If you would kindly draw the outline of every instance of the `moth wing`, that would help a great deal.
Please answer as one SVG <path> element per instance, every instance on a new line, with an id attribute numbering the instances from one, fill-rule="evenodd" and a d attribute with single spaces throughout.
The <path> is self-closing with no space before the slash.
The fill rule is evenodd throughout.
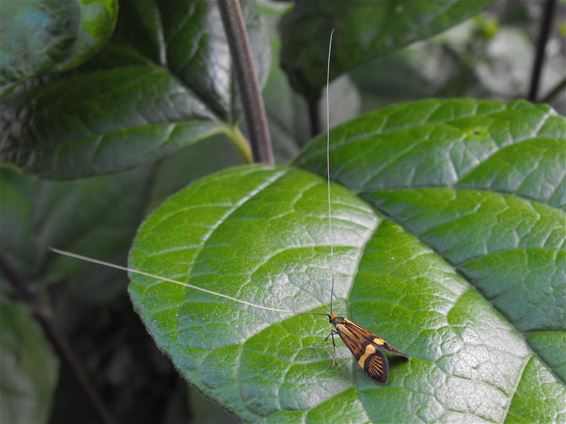
<path id="1" fill-rule="evenodd" d="M 381 350 L 377 349 L 374 353 L 367 358 L 364 365 L 364 369 L 369 376 L 373 379 L 379 383 L 384 384 L 387 382 L 388 376 L 388 361 L 386 356 Z"/>
<path id="2" fill-rule="evenodd" d="M 391 344 L 385 341 L 383 341 L 383 344 L 379 346 L 383 349 L 393 353 L 397 355 L 402 356 L 406 358 L 410 357 L 405 353 L 401 351 Z"/>
<path id="3" fill-rule="evenodd" d="M 393 353 L 403 356 L 408 357 L 407 355 L 388 342 L 366 329 L 351 321 L 346 320 L 347 324 L 351 327 L 355 329 L 355 332 L 359 334 L 360 338 L 362 338 L 373 342 L 382 348 Z"/>
<path id="4" fill-rule="evenodd" d="M 357 360 L 362 355 L 367 344 L 371 341 L 374 336 L 371 332 L 349 320 L 345 319 L 343 323 L 336 326 L 338 334 Z"/>

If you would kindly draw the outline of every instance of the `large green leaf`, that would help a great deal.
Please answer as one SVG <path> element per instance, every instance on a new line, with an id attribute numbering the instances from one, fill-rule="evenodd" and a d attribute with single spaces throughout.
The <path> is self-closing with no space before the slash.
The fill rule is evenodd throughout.
<path id="1" fill-rule="evenodd" d="M 18 84 L 29 78 L 66 70 L 80 64 L 103 46 L 111 36 L 115 26 L 117 17 L 117 0 L 31 0 L 23 1 L 9 0 L 2 2 L 0 9 L 0 83 L 0 95 L 6 94 Z"/>
<path id="2" fill-rule="evenodd" d="M 326 80 L 326 64 L 330 31 L 335 28 L 332 56 L 331 77 L 333 79 L 354 68 L 375 58 L 399 49 L 412 42 L 430 37 L 478 13 L 493 0 L 446 0 L 440 1 L 418 0 L 381 0 L 377 2 L 362 0 L 341 1 L 337 0 L 312 0 L 299 2 L 281 21 L 281 36 L 282 40 L 281 63 L 287 74 L 294 89 L 311 99 L 317 99 Z"/>
<path id="3" fill-rule="evenodd" d="M 57 359 L 44 338 L 40 328 L 33 319 L 28 309 L 24 306 L 12 303 L 7 303 L 4 298 L 0 304 L 0 376 L 0 422 L 16 424 L 43 423 L 48 422 L 55 385 L 57 381 L 58 367 Z"/>
<path id="4" fill-rule="evenodd" d="M 243 150 L 248 148 L 235 129 L 238 114 L 236 108 L 238 102 L 228 47 L 216 3 L 204 0 L 177 0 L 163 2 L 153 1 L 124 2 L 117 33 L 104 50 L 74 73 L 38 86 L 30 85 L 5 98 L 0 106 L 0 124 L 3 128 L 0 144 L 0 159 L 28 172 L 55 178 L 68 178 L 101 174 L 127 169 L 146 161 L 157 159 L 182 147 L 209 138 L 212 134 L 225 133 Z M 243 2 L 243 9 L 257 66 L 264 81 L 270 61 L 268 40 L 254 2 Z"/>
<path id="5" fill-rule="evenodd" d="M 566 120 L 544 105 L 467 100 L 433 100 L 398 105 L 369 114 L 332 130 L 331 162 L 332 184 L 333 233 L 328 229 L 325 178 L 325 153 L 324 136 L 312 144 L 291 167 L 239 167 L 200 180 L 168 200 L 143 223 L 130 254 L 130 267 L 183 281 L 264 306 L 295 311 L 291 313 L 266 311 L 155 279 L 131 274 L 130 293 L 134 304 L 159 347 L 168 354 L 187 380 L 245 420 L 281 422 L 453 422 L 564 422 L 566 418 L 565 353 L 563 346 L 566 328 L 566 234 L 564 205 L 566 197 Z M 331 328 L 326 319 L 297 312 L 329 310 L 330 272 L 330 241 L 335 246 L 336 310 L 385 338 L 410 355 L 410 361 L 393 363 L 388 385 L 378 386 L 360 370 L 347 349 L 340 343 L 336 368 L 331 368 L 332 345 L 323 341 Z"/>

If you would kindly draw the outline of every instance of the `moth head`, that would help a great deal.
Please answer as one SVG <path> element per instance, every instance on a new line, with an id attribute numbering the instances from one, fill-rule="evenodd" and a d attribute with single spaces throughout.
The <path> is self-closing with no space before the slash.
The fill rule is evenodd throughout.
<path id="1" fill-rule="evenodd" d="M 331 313 L 333 314 L 328 314 L 329 322 L 332 324 L 337 317 L 336 314 Z"/>

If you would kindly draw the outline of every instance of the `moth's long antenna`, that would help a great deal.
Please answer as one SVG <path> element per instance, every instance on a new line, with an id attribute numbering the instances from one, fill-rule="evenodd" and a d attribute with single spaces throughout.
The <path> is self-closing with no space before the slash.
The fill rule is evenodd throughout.
<path id="1" fill-rule="evenodd" d="M 330 314 L 333 314 L 333 303 L 334 281 L 335 280 L 334 273 L 334 259 L 333 236 L 331 200 L 330 183 L 330 133 L 329 91 L 330 65 L 333 35 L 336 28 L 333 28 L 330 34 L 328 51 L 326 81 L 326 154 L 327 176 L 327 189 L 328 211 L 328 221 L 330 241 L 331 263 L 331 285 L 330 308 Z"/>
<path id="2" fill-rule="evenodd" d="M 228 295 L 213 291 L 184 282 L 157 275 L 134 269 L 99 260 L 74 253 L 51 247 L 48 249 L 58 254 L 89 262 L 124 271 L 153 278 L 162 281 L 182 286 L 206 293 L 231 300 L 235 302 L 256 308 L 271 311 L 296 314 L 296 312 L 284 309 L 274 308 L 256 304 L 232 297 Z"/>

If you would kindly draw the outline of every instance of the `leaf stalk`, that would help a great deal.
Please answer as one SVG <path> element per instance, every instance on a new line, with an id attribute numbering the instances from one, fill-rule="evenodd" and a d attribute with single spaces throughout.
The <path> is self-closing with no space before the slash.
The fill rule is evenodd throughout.
<path id="1" fill-rule="evenodd" d="M 250 145 L 247 140 L 236 125 L 231 127 L 225 127 L 223 131 L 225 135 L 239 152 L 245 161 L 245 162 L 249 164 L 254 162 L 254 157 L 251 150 Z"/>
<path id="2" fill-rule="evenodd" d="M 249 133 L 254 162 L 262 162 L 270 165 L 274 164 L 273 154 L 266 114 L 252 57 L 249 41 L 241 11 L 239 0 L 217 0 L 230 50 L 237 82 L 240 92 L 245 117 Z"/>

